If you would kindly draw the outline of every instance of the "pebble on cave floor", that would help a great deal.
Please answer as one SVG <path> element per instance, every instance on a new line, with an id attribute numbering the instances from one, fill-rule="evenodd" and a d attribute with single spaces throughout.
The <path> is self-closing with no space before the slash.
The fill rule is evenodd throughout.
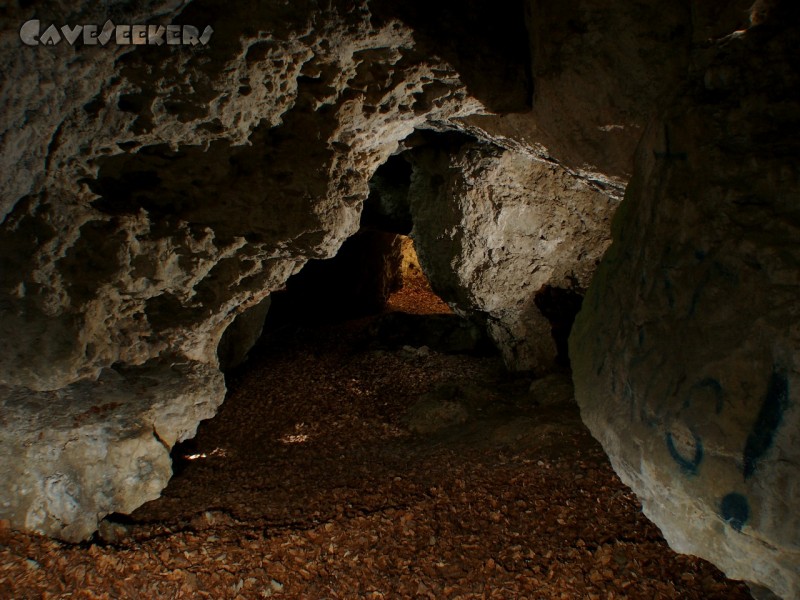
<path id="1" fill-rule="evenodd" d="M 129 518 L 105 522 L 95 541 L 75 546 L 11 530 L 0 522 L 0 598 L 231 598 L 425 598 L 750 599 L 746 585 L 728 580 L 709 562 L 671 552 L 655 526 L 646 520 L 635 497 L 616 477 L 601 449 L 581 423 L 575 403 L 539 404 L 529 392 L 530 379 L 506 374 L 497 358 L 381 350 L 364 343 L 368 319 L 301 332 L 278 347 L 265 347 L 229 379 L 229 395 L 216 418 L 202 424 L 194 441 L 177 449 L 180 468 L 161 498 L 140 508 Z M 422 306 L 421 312 L 438 312 L 444 306 L 421 287 L 407 286 L 390 301 L 390 308 Z M 410 431 L 414 419 L 424 419 L 427 426 Z"/>

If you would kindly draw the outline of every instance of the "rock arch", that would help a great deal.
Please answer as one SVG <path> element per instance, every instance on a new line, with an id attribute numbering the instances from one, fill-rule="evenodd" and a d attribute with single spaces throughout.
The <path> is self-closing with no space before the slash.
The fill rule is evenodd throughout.
<path id="1" fill-rule="evenodd" d="M 614 11 L 602 0 L 555 4 L 531 0 L 487 8 L 485 2 L 444 3 L 436 9 L 446 28 L 431 20 L 427 4 L 371 1 L 220 6 L 197 0 L 182 8 L 170 0 L 98 7 L 76 1 L 18 5 L 2 15 L 5 32 L 34 16 L 49 23 L 158 20 L 213 25 L 215 34 L 204 48 L 23 47 L 15 34 L 0 37 L 6 72 L 0 121 L 0 257 L 0 336 L 9 341 L 0 353 L 0 397 L 2 401 L 0 515 L 18 526 L 75 541 L 89 536 L 105 513 L 127 511 L 158 494 L 170 475 L 168 450 L 214 413 L 225 394 L 217 356 L 218 342 L 236 315 L 260 305 L 309 259 L 331 256 L 355 230 L 375 171 L 400 151 L 411 157 L 410 206 L 424 267 L 448 300 L 484 320 L 512 366 L 547 370 L 556 352 L 536 294 L 547 288 L 589 292 L 570 342 L 578 397 L 586 421 L 675 548 L 709 557 L 731 574 L 763 585 L 786 597 L 797 596 L 797 345 L 797 148 L 792 134 L 797 118 L 796 8 L 779 1 L 749 22 L 749 2 L 725 1 L 684 6 L 651 1 Z M 608 221 L 626 191 L 613 228 L 614 244 L 594 277 L 595 264 L 610 240 Z"/>

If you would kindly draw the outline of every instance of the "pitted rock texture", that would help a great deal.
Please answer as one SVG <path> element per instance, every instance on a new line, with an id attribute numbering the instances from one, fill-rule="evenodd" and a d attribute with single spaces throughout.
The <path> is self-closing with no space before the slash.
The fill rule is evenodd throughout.
<path id="1" fill-rule="evenodd" d="M 92 101 L 100 85 L 114 76 L 116 61 L 127 49 L 110 45 L 101 50 L 95 49 L 85 53 L 66 50 L 63 45 L 57 50 L 31 49 L 22 47 L 18 32 L 23 22 L 36 17 L 49 24 L 102 24 L 108 19 L 124 22 L 162 22 L 177 10 L 181 3 L 177 0 L 144 0 L 121 7 L 112 3 L 80 3 L 67 1 L 37 3 L 36 8 L 22 3 L 6 3 L 0 13 L 0 53 L 3 57 L 3 77 L 0 81 L 0 130 L 0 145 L 0 219 L 8 214 L 20 198 L 37 193 L 53 173 L 50 154 L 62 143 L 66 143 L 73 154 L 87 140 L 66 128 L 65 115 L 85 105 L 89 112 L 99 109 Z"/>
<path id="2" fill-rule="evenodd" d="M 717 59 L 688 94 L 682 84 L 712 41 L 747 26 L 749 0 L 678 4 L 649 0 L 611 11 L 603 0 L 527 1 L 497 6 L 478 1 L 232 3 L 155 1 L 88 3 L 52 0 L 3 9 L 0 132 L 0 339 L 0 395 L 6 404 L 0 448 L 0 519 L 68 539 L 86 538 L 106 511 L 126 512 L 157 494 L 168 478 L 167 449 L 212 413 L 224 395 L 217 354 L 220 338 L 234 319 L 283 286 L 309 259 L 330 257 L 358 228 L 370 181 L 414 130 L 459 131 L 481 141 L 417 151 L 410 197 L 420 256 L 433 285 L 461 312 L 484 320 L 512 367 L 550 370 L 558 351 L 541 299 L 583 293 L 608 240 L 608 220 L 632 170 L 633 149 L 651 116 L 672 105 L 643 145 L 616 249 L 595 288 L 576 340 L 577 390 L 587 421 L 675 547 L 709 557 L 729 572 L 796 598 L 797 527 L 796 294 L 796 170 L 783 156 L 795 157 L 796 73 L 792 44 L 766 34 L 793 17 L 788 2 L 760 2 L 753 31 L 724 41 L 731 55 Z M 46 22 L 184 22 L 216 29 L 209 46 L 201 48 L 21 48 L 16 28 L 34 15 Z M 405 189 L 403 171 L 378 186 L 396 209 Z M 395 233 L 407 232 L 409 212 L 391 212 Z"/>
<path id="3" fill-rule="evenodd" d="M 359 213 L 372 173 L 416 126 L 480 110 L 479 101 L 468 98 L 454 70 L 416 54 L 412 33 L 396 21 L 374 29 L 365 10 L 315 18 L 300 11 L 283 16 L 266 7 L 259 11 L 213 13 L 217 30 L 214 44 L 194 52 L 165 52 L 164 47 L 140 48 L 117 59 L 118 76 L 94 79 L 98 88 L 91 103 L 63 103 L 61 133 L 50 147 L 46 185 L 18 203 L 3 225 L 4 257 L 12 265 L 2 279 L 3 336 L 15 335 L 21 343 L 0 358 L 4 383 L 41 390 L 57 389 L 115 363 L 140 364 L 168 350 L 213 365 L 218 341 L 240 305 L 250 303 L 256 295 L 277 288 L 310 257 L 329 257 L 358 226 Z M 198 8 L 184 19 L 211 18 Z M 70 69 L 70 64 L 55 62 L 50 69 Z M 31 90 L 22 87 L 16 94 L 23 99 Z M 237 29 L 247 21 L 249 34 Z"/>
<path id="4" fill-rule="evenodd" d="M 604 446 L 617 472 L 641 499 L 646 514 L 660 527 L 673 549 L 710 559 L 731 577 L 751 581 L 787 599 L 800 597 L 800 331 L 800 246 L 800 174 L 797 169 L 800 147 L 795 134 L 800 113 L 800 63 L 796 52 L 796 9 L 793 20 L 781 20 L 728 37 L 698 57 L 692 83 L 649 129 L 639 150 L 636 171 L 615 221 L 614 242 L 597 273 L 573 329 L 570 346 L 577 397 L 584 420 Z"/>
<path id="5" fill-rule="evenodd" d="M 8 213 L 0 228 L 0 338 L 16 341 L 0 353 L 0 382 L 9 388 L 30 390 L 29 410 L 35 412 L 54 391 L 59 403 L 91 402 L 91 386 L 82 383 L 69 398 L 57 395 L 79 382 L 95 380 L 112 365 L 135 367 L 169 356 L 216 370 L 219 339 L 236 316 L 284 284 L 308 259 L 330 257 L 357 228 L 371 175 L 416 127 L 484 110 L 480 101 L 468 94 L 456 71 L 443 60 L 417 49 L 412 31 L 399 20 L 374 22 L 365 5 L 294 5 L 216 6 L 196 1 L 183 10 L 179 20 L 201 26 L 213 21 L 213 43 L 189 50 L 164 47 L 115 48 L 22 48 L 16 34 L 2 37 L 7 73 L 36 73 L 4 86 L 4 103 L 20 110 L 5 113 L 10 142 L 24 144 L 24 136 L 38 135 L 24 159 L 4 145 L 4 211 Z M 20 20 L 35 16 L 46 22 L 102 20 L 105 15 L 66 9 L 57 3 L 44 3 L 20 12 Z M 137 477 L 135 464 L 115 478 L 119 506 L 127 511 L 157 491 L 154 483 L 146 494 L 125 490 L 125 476 Z M 98 513 L 86 482 L 76 504 L 84 536 Z M 64 470 L 56 460 L 36 471 L 42 479 L 27 502 L 47 507 L 42 480 Z M 10 508 L 17 500 L 10 490 L 0 506 L 0 516 L 28 528 L 23 512 Z M 40 529 L 55 535 L 77 536 L 46 510 Z M 12 469 L 17 447 L 6 437 L 3 469 Z M 224 388 L 212 385 L 210 405 L 222 402 Z M 183 411 L 190 395 L 172 394 L 176 410 Z M 35 444 L 35 454 L 50 452 L 51 443 L 45 438 Z M 154 5 L 143 6 L 144 13 L 160 14 Z M 139 17 L 131 12 L 121 22 Z"/>
<path id="6" fill-rule="evenodd" d="M 409 195 L 414 226 L 412 233 L 420 262 L 438 294 L 461 311 L 484 320 L 487 330 L 501 351 L 508 367 L 518 370 L 552 371 L 556 366 L 557 348 L 551 333 L 551 324 L 536 305 L 536 294 L 546 288 L 559 288 L 580 292 L 587 288 L 595 269 L 610 241 L 610 220 L 618 203 L 612 198 L 590 187 L 558 166 L 537 161 L 528 156 L 489 145 L 467 142 L 454 151 L 422 147 L 413 153 L 414 169 Z"/>
<path id="7" fill-rule="evenodd" d="M 225 391 L 222 373 L 209 365 L 199 363 L 155 361 L 142 366 L 125 369 L 105 369 L 97 381 L 82 381 L 53 392 L 36 393 L 21 387 L 0 387 L 0 444 L 5 456 L 0 465 L 0 509 L 4 517 L 19 527 L 76 542 L 88 538 L 97 528 L 98 521 L 111 512 L 129 513 L 143 503 L 158 497 L 173 473 L 169 452 L 174 444 L 194 436 L 198 422 L 214 415 Z"/>

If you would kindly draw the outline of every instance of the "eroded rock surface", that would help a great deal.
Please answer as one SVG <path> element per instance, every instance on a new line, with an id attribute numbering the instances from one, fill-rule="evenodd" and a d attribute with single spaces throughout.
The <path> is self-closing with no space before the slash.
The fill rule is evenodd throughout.
<path id="1" fill-rule="evenodd" d="M 797 169 L 800 147 L 795 133 L 800 113 L 800 75 L 793 21 L 784 19 L 727 38 L 698 58 L 693 79 L 672 106 L 650 128 L 639 149 L 636 172 L 617 216 L 614 241 L 592 284 L 570 339 L 577 398 L 585 421 L 604 446 L 618 474 L 641 498 L 645 513 L 658 525 L 673 548 L 709 559 L 734 578 L 752 581 L 786 598 L 800 598 L 800 364 L 798 360 L 800 344 L 800 249 L 800 174 Z"/>
<path id="2" fill-rule="evenodd" d="M 272 296 L 268 296 L 256 304 L 239 313 L 225 331 L 220 341 L 217 351 L 220 367 L 224 371 L 240 365 L 247 359 L 248 353 L 257 342 L 262 333 L 267 315 L 271 306 Z"/>
<path id="3" fill-rule="evenodd" d="M 8 341 L 1 351 L 0 519 L 71 540 L 87 537 L 106 512 L 126 512 L 159 493 L 169 476 L 168 448 L 212 414 L 224 395 L 217 353 L 222 333 L 313 259 L 330 258 L 359 227 L 370 180 L 383 199 L 388 231 L 406 233 L 412 221 L 421 262 L 435 289 L 461 313 L 483 321 L 511 367 L 549 372 L 559 354 L 553 331 L 569 322 L 549 302 L 581 296 L 609 242 L 609 221 L 633 168 L 633 150 L 652 115 L 671 107 L 646 134 L 613 251 L 596 282 L 573 343 L 578 399 L 596 436 L 675 548 L 708 557 L 729 572 L 790 597 L 797 597 L 797 327 L 797 147 L 797 51 L 776 26 L 797 19 L 788 2 L 760 2 L 753 31 L 718 40 L 747 25 L 749 0 L 674 5 L 650 0 L 610 11 L 604 0 L 579 0 L 556 4 L 531 0 L 496 6 L 479 1 L 233 3 L 152 1 L 87 4 L 56 0 L 17 4 L 0 14 L 3 63 L 0 121 L 0 338 Z M 200 48 L 21 48 L 16 28 L 33 15 L 47 22 L 184 22 L 215 29 L 210 45 Z M 401 142 L 418 129 L 459 135 L 455 144 Z"/>
<path id="4" fill-rule="evenodd" d="M 547 287 L 583 292 L 610 241 L 610 220 L 618 203 L 612 197 L 596 190 L 558 166 L 538 161 L 527 155 L 485 144 L 468 142 L 453 150 L 423 148 L 413 154 L 415 167 L 409 193 L 414 224 L 413 236 L 421 264 L 439 296 L 468 314 L 481 317 L 510 369 L 548 372 L 556 367 L 557 348 L 551 333 L 551 324 L 536 304 L 536 294 Z"/>
<path id="5" fill-rule="evenodd" d="M 215 21 L 215 43 L 197 51 L 167 53 L 160 47 L 140 48 L 119 58 L 114 76 L 95 75 L 94 99 L 63 103 L 61 132 L 49 149 L 46 184 L 17 205 L 4 224 L 4 255 L 12 268 L 4 270 L 2 334 L 20 339 L 17 349 L 0 357 L 3 382 L 48 391 L 94 375 L 116 361 L 137 365 L 170 350 L 213 365 L 218 340 L 238 309 L 257 295 L 278 287 L 309 258 L 330 256 L 356 228 L 369 177 L 407 134 L 430 118 L 442 119 L 479 110 L 479 101 L 468 98 L 455 70 L 415 53 L 412 32 L 395 21 L 373 28 L 368 11 L 328 12 L 317 20 L 307 11 L 246 10 L 222 11 L 193 6 L 181 18 Z M 54 61 L 49 70 L 72 72 L 70 63 Z M 32 92 L 33 84 L 16 92 L 21 99 Z"/>
<path id="6" fill-rule="evenodd" d="M 17 526 L 76 542 L 87 538 L 95 531 L 99 520 L 113 512 L 128 513 L 147 501 L 157 498 L 173 474 L 169 451 L 175 443 L 193 437 L 199 422 L 213 416 L 224 395 L 224 380 L 218 369 L 206 364 L 160 360 L 128 369 L 104 369 L 97 381 L 81 381 L 54 392 L 33 392 L 27 388 L 3 386 L 0 390 L 0 445 L 4 453 L 0 483 L 0 508 L 4 517 Z"/>
<path id="7" fill-rule="evenodd" d="M 218 340 L 235 317 L 284 284 L 309 258 L 330 256 L 356 230 L 370 177 L 415 127 L 483 110 L 481 102 L 470 96 L 451 65 L 416 48 L 412 29 L 395 19 L 374 20 L 365 6 L 259 5 L 220 6 L 196 1 L 181 13 L 181 21 L 215 27 L 213 43 L 190 50 L 161 47 L 123 48 L 21 48 L 16 34 L 2 38 L 9 74 L 34 73 L 4 87 L 4 103 L 42 109 L 4 113 L 8 129 L 38 136 L 23 161 L 9 149 L 27 145 L 16 133 L 4 139 L 4 165 L 19 162 L 24 169 L 4 168 L 4 220 L 0 233 L 3 268 L 0 274 L 0 338 L 17 341 L 0 354 L 0 381 L 9 388 L 29 390 L 31 412 L 44 403 L 35 401 L 36 392 L 46 399 L 82 381 L 95 380 L 112 365 L 142 366 L 167 355 L 216 370 Z M 104 19 L 92 11 L 71 11 L 54 2 L 18 11 L 21 21 L 35 15 L 45 23 Z M 99 510 L 80 493 L 75 509 L 86 522 L 78 529 L 85 535 Z M 77 536 L 46 510 L 38 529 L 56 535 Z M 148 495 L 118 485 L 119 507 L 127 511 Z M 0 471 L 13 479 L 16 442 L 7 437 Z M 82 398 L 55 397 L 64 415 L 81 415 Z M 194 404 L 187 394 L 162 399 L 181 412 Z M 4 508 L 2 516 L 20 527 L 28 526 L 20 511 Z M 34 472 L 45 478 L 60 469 L 55 461 Z M 224 387 L 212 386 L 210 405 L 220 403 Z M 168 12 L 169 7 L 144 6 L 152 16 Z M 50 440 L 36 442 L 36 452 L 49 452 Z M 78 396 L 91 393 L 89 384 L 80 384 Z M 126 22 L 141 15 L 121 15 Z"/>

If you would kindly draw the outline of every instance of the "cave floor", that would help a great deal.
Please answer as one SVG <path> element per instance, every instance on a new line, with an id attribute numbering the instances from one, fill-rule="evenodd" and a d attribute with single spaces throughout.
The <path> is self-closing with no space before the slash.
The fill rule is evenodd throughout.
<path id="1" fill-rule="evenodd" d="M 38 598 L 509 598 L 750 599 L 745 585 L 728 580 L 707 561 L 672 553 L 657 528 L 645 519 L 634 496 L 616 477 L 601 449 L 581 423 L 575 403 L 540 405 L 527 393 L 531 379 L 504 373 L 498 358 L 451 355 L 410 349 L 380 350 L 368 342 L 369 318 L 342 324 L 302 329 L 278 346 L 262 347 L 247 364 L 229 377 L 229 395 L 216 418 L 201 425 L 196 439 L 176 449 L 176 475 L 160 499 L 142 507 L 129 518 L 105 523 L 97 540 L 74 546 L 0 527 L 0 598 Z M 417 415 L 431 431 L 423 435 L 409 430 L 419 395 L 442 388 L 457 400 L 452 383 L 474 399 L 457 424 L 444 428 L 451 413 Z M 432 312 L 443 308 L 411 287 L 392 299 L 390 307 Z"/>

